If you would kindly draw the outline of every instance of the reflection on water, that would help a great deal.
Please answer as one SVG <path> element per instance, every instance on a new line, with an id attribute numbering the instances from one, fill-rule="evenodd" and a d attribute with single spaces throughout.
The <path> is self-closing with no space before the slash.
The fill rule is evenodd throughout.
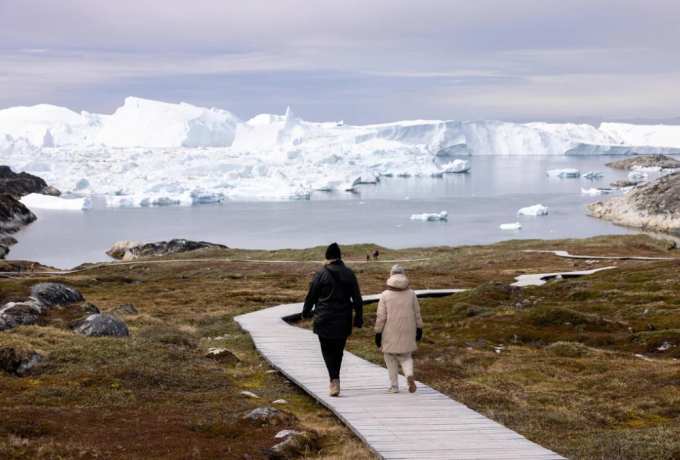
<path id="1" fill-rule="evenodd" d="M 191 206 L 174 206 L 150 208 L 105 208 L 102 200 L 96 200 L 95 209 L 89 212 L 33 210 L 40 219 L 16 235 L 19 243 L 11 248 L 11 258 L 40 261 L 61 268 L 72 267 L 81 263 L 108 260 L 105 251 L 119 240 L 158 241 L 179 237 L 225 244 L 232 247 L 273 249 L 310 247 L 336 241 L 341 244 L 372 243 L 395 248 L 419 246 L 485 244 L 513 238 L 578 238 L 598 235 L 636 233 L 642 230 L 616 226 L 606 221 L 586 217 L 588 203 L 613 196 L 594 197 L 581 195 L 581 189 L 608 187 L 611 182 L 627 178 L 628 172 L 604 167 L 613 157 L 545 157 L 530 156 L 526 157 L 463 157 L 472 164 L 468 174 L 451 174 L 441 178 L 385 178 L 377 185 L 361 185 L 356 193 L 316 193 L 308 200 L 266 202 L 258 200 L 242 200 Z M 577 167 L 582 172 L 602 170 L 605 177 L 594 180 L 547 177 L 546 170 Z M 519 208 L 539 204 L 549 207 L 549 215 L 540 217 L 515 216 Z M 410 221 L 411 214 L 442 212 L 449 212 L 448 222 Z M 522 230 L 500 231 L 500 224 L 521 221 Z"/>

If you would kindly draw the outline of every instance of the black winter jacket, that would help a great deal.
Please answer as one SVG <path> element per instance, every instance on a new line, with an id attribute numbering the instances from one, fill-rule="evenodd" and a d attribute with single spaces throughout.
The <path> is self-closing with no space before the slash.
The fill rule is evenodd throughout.
<path id="1" fill-rule="evenodd" d="M 318 270 L 309 287 L 309 291 L 305 301 L 302 316 L 306 318 L 314 317 L 314 333 L 324 338 L 335 339 L 347 338 L 352 333 L 352 308 L 355 312 L 354 326 L 360 328 L 363 324 L 363 301 L 355 273 L 342 262 L 338 260 Z M 329 271 L 333 271 L 338 279 L 343 284 L 341 288 Z"/>

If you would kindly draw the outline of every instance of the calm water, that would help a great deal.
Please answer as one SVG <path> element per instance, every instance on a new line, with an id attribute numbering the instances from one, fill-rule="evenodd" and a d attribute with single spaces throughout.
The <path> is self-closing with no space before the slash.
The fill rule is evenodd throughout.
<path id="1" fill-rule="evenodd" d="M 271 249 L 311 247 L 336 241 L 341 244 L 372 243 L 394 248 L 421 246 L 484 244 L 510 239 L 586 237 L 604 234 L 625 234 L 637 231 L 586 216 L 588 203 L 620 194 L 598 197 L 582 196 L 580 188 L 607 187 L 613 181 L 627 178 L 628 172 L 608 168 L 603 165 L 621 157 L 463 157 L 472 164 L 468 174 L 453 174 L 440 178 L 385 178 L 377 185 L 361 185 L 356 193 L 315 193 L 310 200 L 268 202 L 243 200 L 201 205 L 146 208 L 105 208 L 100 200 L 92 211 L 58 211 L 34 210 L 39 219 L 16 235 L 19 243 L 11 248 L 10 258 L 39 261 L 59 268 L 70 268 L 81 263 L 109 260 L 104 252 L 119 240 L 154 241 L 183 238 L 221 243 L 231 247 Z M 577 168 L 583 173 L 593 170 L 603 170 L 604 177 L 596 180 L 551 178 L 546 176 L 546 170 L 559 168 Z M 520 208 L 541 203 L 549 208 L 549 216 L 517 218 L 516 213 Z M 409 220 L 412 214 L 442 212 L 449 212 L 448 222 L 426 222 Z M 515 231 L 499 230 L 499 224 L 521 221 L 523 228 Z M 650 180 L 659 175 L 651 173 Z"/>

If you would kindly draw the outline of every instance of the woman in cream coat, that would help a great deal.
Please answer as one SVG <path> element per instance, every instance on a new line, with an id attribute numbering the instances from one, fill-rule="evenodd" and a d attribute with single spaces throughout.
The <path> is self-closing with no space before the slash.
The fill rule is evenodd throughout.
<path id="1" fill-rule="evenodd" d="M 398 393 L 398 368 L 400 364 L 407 379 L 410 394 L 417 390 L 413 373 L 413 362 L 411 354 L 417 347 L 416 342 L 422 338 L 422 329 L 423 325 L 418 300 L 415 293 L 409 286 L 409 282 L 402 267 L 396 265 L 392 268 L 386 289 L 381 295 L 377 311 L 377 318 L 375 328 L 375 342 L 384 354 L 391 385 L 388 391 L 392 393 Z"/>

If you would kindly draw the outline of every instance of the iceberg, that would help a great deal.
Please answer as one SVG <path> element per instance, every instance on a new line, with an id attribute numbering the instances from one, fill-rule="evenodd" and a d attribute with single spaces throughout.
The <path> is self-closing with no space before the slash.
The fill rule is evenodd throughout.
<path id="1" fill-rule="evenodd" d="M 634 171 L 647 172 L 660 172 L 664 170 L 665 169 L 659 166 L 649 166 L 645 167 L 641 166 L 634 166 L 630 169 Z"/>
<path id="2" fill-rule="evenodd" d="M 569 178 L 576 178 L 580 177 L 580 171 L 576 169 L 558 169 L 552 170 L 547 171 L 547 175 L 552 177 Z"/>
<path id="3" fill-rule="evenodd" d="M 522 208 L 517 212 L 517 215 L 533 216 L 537 216 L 548 215 L 548 208 L 539 204 L 536 205 Z"/>
<path id="4" fill-rule="evenodd" d="M 470 168 L 468 161 L 464 160 L 457 159 L 452 162 L 441 165 L 443 173 L 461 173 L 468 172 Z"/>
<path id="5" fill-rule="evenodd" d="M 522 228 L 521 224 L 518 222 L 515 223 L 503 224 L 500 225 L 500 229 L 505 230 L 518 230 Z"/>
<path id="6" fill-rule="evenodd" d="M 6 163 L 18 170 L 31 171 L 61 190 L 103 196 L 108 206 L 145 206 L 212 202 L 234 197 L 249 197 L 275 200 L 305 198 L 318 191 L 358 191 L 382 178 L 434 177 L 469 171 L 469 161 L 450 157 L 477 155 L 571 155 L 653 153 L 680 153 L 680 130 L 676 127 L 603 124 L 600 129 L 587 125 L 535 123 L 521 124 L 489 120 L 464 121 L 418 120 L 358 126 L 337 122 L 311 122 L 298 118 L 289 106 L 283 115 L 262 114 L 245 121 L 224 109 L 199 107 L 186 103 L 174 104 L 130 97 L 112 114 L 93 114 L 45 104 L 0 110 L 0 153 Z M 554 177 L 579 177 L 579 170 L 563 169 L 547 172 Z"/>
<path id="7" fill-rule="evenodd" d="M 448 217 L 448 214 L 445 210 L 440 213 L 426 214 L 416 214 L 412 215 L 410 219 L 412 220 L 435 221 L 446 221 Z"/>
<path id="8" fill-rule="evenodd" d="M 93 205 L 90 199 L 86 198 L 66 199 L 57 197 L 33 193 L 20 198 L 20 202 L 30 209 L 70 210 L 86 210 L 91 209 Z"/>
<path id="9" fill-rule="evenodd" d="M 601 178 L 603 177 L 603 173 L 600 171 L 590 171 L 583 175 L 584 178 L 590 180 L 596 179 L 597 178 Z"/>
<path id="10" fill-rule="evenodd" d="M 592 196 L 608 194 L 612 194 L 613 192 L 612 190 L 602 189 L 592 188 L 590 189 L 581 189 L 582 196 L 583 195 L 588 195 Z"/>
<path id="11" fill-rule="evenodd" d="M 644 180 L 648 179 L 649 175 L 648 174 L 641 171 L 633 171 L 628 174 L 628 178 L 631 180 Z"/>

